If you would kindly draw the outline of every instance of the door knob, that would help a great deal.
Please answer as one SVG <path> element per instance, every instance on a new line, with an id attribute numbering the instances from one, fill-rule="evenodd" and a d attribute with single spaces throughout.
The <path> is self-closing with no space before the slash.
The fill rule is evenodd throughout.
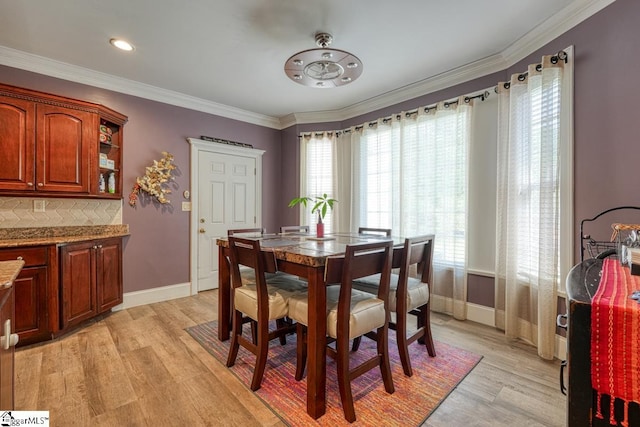
<path id="1" fill-rule="evenodd" d="M 205 223 L 205 218 L 201 218 L 200 221 L 200 223 Z"/>
<path id="2" fill-rule="evenodd" d="M 207 231 L 203 228 L 200 228 L 199 231 L 199 233 L 203 234 Z"/>

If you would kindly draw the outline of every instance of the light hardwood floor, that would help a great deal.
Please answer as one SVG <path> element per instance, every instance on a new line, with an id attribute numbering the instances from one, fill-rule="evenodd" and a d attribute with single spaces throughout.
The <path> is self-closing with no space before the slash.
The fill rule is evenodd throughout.
<path id="1" fill-rule="evenodd" d="M 283 426 L 282 422 L 249 390 L 186 333 L 183 328 L 216 319 L 217 291 L 207 291 L 194 296 L 120 311 L 55 341 L 16 350 L 16 410 L 50 410 L 51 426 L 69 425 L 88 426 Z M 539 359 L 532 348 L 519 342 L 510 342 L 492 328 L 470 322 L 461 322 L 444 315 L 432 314 L 432 326 L 435 338 L 484 355 L 483 360 L 448 397 L 426 421 L 425 426 L 565 426 L 566 399 L 558 389 L 559 361 L 547 362 Z"/>

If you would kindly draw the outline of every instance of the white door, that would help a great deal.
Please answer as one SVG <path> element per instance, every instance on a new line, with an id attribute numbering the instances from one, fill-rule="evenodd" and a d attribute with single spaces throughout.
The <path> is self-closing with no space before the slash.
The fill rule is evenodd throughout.
<path id="1" fill-rule="evenodd" d="M 227 230 L 235 228 L 252 228 L 257 227 L 256 201 L 256 158 L 205 151 L 200 151 L 198 158 L 198 180 L 197 227 L 198 231 L 197 280 L 197 287 L 198 291 L 218 288 L 218 250 L 215 239 L 227 235 Z"/>

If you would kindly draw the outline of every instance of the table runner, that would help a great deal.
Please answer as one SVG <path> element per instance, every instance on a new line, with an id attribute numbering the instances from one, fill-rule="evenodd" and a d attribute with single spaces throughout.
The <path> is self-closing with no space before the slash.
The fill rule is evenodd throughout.
<path id="1" fill-rule="evenodd" d="M 604 259 L 602 273 L 598 289 L 592 300 L 591 327 L 591 374 L 592 386 L 597 391 L 596 417 L 603 419 L 601 408 L 601 398 L 603 394 L 610 395 L 610 424 L 616 425 L 614 414 L 614 401 L 616 397 L 624 402 L 623 426 L 628 426 L 628 402 L 640 403 L 640 304 L 629 296 L 635 291 L 640 289 L 640 277 L 630 275 L 629 268 L 622 266 L 617 259 Z"/>

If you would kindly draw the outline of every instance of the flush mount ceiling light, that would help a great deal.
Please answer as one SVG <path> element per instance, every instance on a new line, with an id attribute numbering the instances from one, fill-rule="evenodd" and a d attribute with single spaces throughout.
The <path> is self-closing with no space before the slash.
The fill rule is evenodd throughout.
<path id="1" fill-rule="evenodd" d="M 121 39 L 113 38 L 111 38 L 109 42 L 110 44 L 119 49 L 126 51 L 132 51 L 134 50 L 134 46 L 125 40 Z"/>
<path id="2" fill-rule="evenodd" d="M 315 40 L 319 48 L 298 52 L 287 60 L 284 67 L 286 75 L 295 82 L 307 86 L 319 88 L 330 88 L 348 84 L 356 80 L 362 73 L 362 62 L 355 56 L 348 52 L 327 47 L 332 43 L 332 36 L 327 33 L 316 33 Z"/>

